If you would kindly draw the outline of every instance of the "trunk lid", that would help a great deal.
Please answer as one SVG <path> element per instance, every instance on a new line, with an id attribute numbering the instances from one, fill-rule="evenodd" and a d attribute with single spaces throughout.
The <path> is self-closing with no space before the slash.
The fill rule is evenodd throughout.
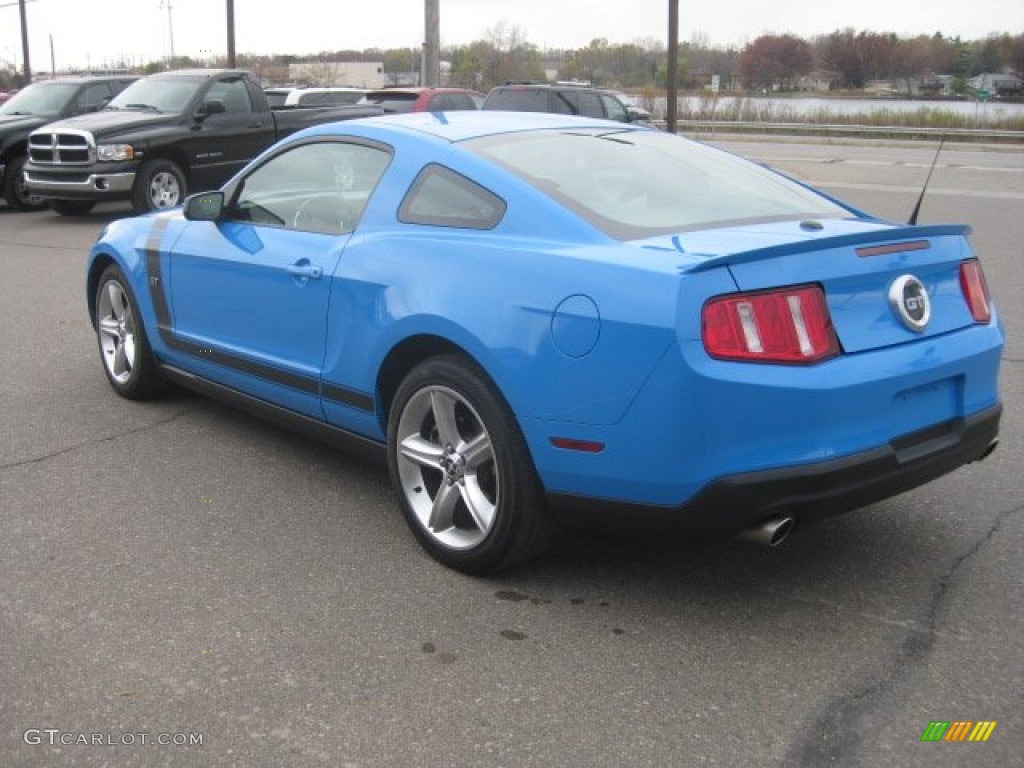
<path id="1" fill-rule="evenodd" d="M 855 353 L 948 333 L 975 323 L 959 286 L 960 262 L 973 256 L 966 238 L 970 228 L 962 226 L 903 226 L 868 220 L 824 220 L 750 225 L 722 230 L 694 232 L 642 241 L 641 247 L 670 250 L 687 257 L 680 267 L 683 274 L 718 268 L 728 268 L 739 291 L 754 291 L 816 282 L 824 289 L 832 321 L 844 352 Z M 907 275 L 921 282 L 930 304 L 930 320 L 919 330 L 902 320 L 899 304 L 909 301 L 894 284 Z"/>

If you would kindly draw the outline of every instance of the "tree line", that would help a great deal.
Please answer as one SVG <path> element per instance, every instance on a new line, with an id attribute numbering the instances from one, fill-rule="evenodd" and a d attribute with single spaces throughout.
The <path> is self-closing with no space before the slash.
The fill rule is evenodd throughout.
<path id="1" fill-rule="evenodd" d="M 875 80 L 906 81 L 939 75 L 952 76 L 956 90 L 962 90 L 967 79 L 979 74 L 1009 71 L 1024 78 L 1024 35 L 994 34 L 983 39 L 967 41 L 941 34 L 902 37 L 892 34 L 845 29 L 807 39 L 791 35 L 764 34 L 741 47 L 713 46 L 705 36 L 697 35 L 679 46 L 677 81 L 684 90 L 700 90 L 716 75 L 723 89 L 782 90 L 800 88 L 801 78 L 818 72 L 831 89 L 856 90 Z M 451 46 L 442 51 L 442 59 L 449 63 L 448 84 L 484 91 L 502 82 L 551 79 L 588 81 L 596 85 L 638 90 L 665 88 L 667 80 L 667 51 L 664 42 L 653 38 L 618 45 L 599 37 L 580 49 L 538 49 L 519 28 L 502 21 L 486 31 L 485 37 L 466 45 Z M 238 55 L 238 66 L 262 73 L 285 71 L 288 64 L 329 61 L 381 61 L 384 75 L 395 83 L 420 68 L 420 50 L 413 48 L 379 49 L 325 51 L 312 56 L 280 55 Z M 194 66 L 220 66 L 224 62 L 177 57 L 173 62 L 150 62 L 145 71 Z M 5 74 L 0 71 L 0 88 Z"/>
<path id="2" fill-rule="evenodd" d="M 959 85 L 978 74 L 1010 72 L 1024 78 L 1024 35 L 994 34 L 983 39 L 967 41 L 937 33 L 912 37 L 846 29 L 808 39 L 787 35 L 763 35 L 741 47 L 718 47 L 699 35 L 679 46 L 677 82 L 686 90 L 703 89 L 716 74 L 722 87 L 752 90 L 797 88 L 800 79 L 815 72 L 825 75 L 832 89 L 856 90 L 875 80 L 904 81 L 948 74 Z M 663 42 L 653 38 L 617 45 L 601 37 L 578 49 L 538 49 L 517 27 L 502 23 L 488 30 L 485 37 L 467 45 L 448 47 L 441 57 L 450 64 L 448 83 L 484 91 L 498 84 L 510 81 L 555 79 L 588 81 L 601 86 L 641 90 L 665 88 L 667 80 L 667 50 Z M 385 74 L 415 72 L 419 66 L 420 50 L 408 49 L 337 51 L 310 57 L 285 57 L 292 61 L 383 61 Z"/>

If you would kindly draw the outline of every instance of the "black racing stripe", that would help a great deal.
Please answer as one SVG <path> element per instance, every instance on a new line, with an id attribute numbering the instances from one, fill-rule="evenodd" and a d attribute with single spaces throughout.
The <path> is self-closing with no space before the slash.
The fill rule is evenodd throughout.
<path id="1" fill-rule="evenodd" d="M 170 343 L 175 349 L 200 359 L 206 360 L 284 386 L 312 395 L 319 395 L 319 383 L 316 378 L 283 370 L 216 349 L 180 339 L 175 339 Z"/>
<path id="2" fill-rule="evenodd" d="M 356 408 L 360 410 L 372 413 L 374 410 L 374 401 L 373 397 L 367 394 L 332 384 L 324 383 L 322 395 L 324 399 L 328 400 Z"/>
<path id="3" fill-rule="evenodd" d="M 151 299 L 157 319 L 158 332 L 162 340 L 169 345 L 173 345 L 172 320 L 162 280 L 160 244 L 164 234 L 170 222 L 170 215 L 164 215 L 156 218 L 146 242 L 145 252 L 147 268 L 148 284 Z"/>

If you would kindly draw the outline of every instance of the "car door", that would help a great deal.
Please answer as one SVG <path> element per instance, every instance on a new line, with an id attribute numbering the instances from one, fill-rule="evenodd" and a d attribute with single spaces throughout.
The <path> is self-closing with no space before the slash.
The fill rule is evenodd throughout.
<path id="1" fill-rule="evenodd" d="M 207 109 L 209 104 L 215 104 L 218 111 L 198 115 L 194 127 L 184 144 L 192 170 L 192 191 L 217 188 L 253 158 L 273 143 L 275 136 L 273 120 L 269 112 L 255 112 L 246 80 L 239 75 L 214 81 L 203 96 L 200 111 Z"/>
<path id="2" fill-rule="evenodd" d="M 170 297 L 177 346 L 192 356 L 196 373 L 303 414 L 322 419 L 320 377 L 324 359 L 330 281 L 349 236 L 356 225 L 366 199 L 356 185 L 366 152 L 382 152 L 359 144 L 321 139 L 299 143 L 277 153 L 231 186 L 223 221 L 190 223 L 175 245 L 170 271 Z"/>

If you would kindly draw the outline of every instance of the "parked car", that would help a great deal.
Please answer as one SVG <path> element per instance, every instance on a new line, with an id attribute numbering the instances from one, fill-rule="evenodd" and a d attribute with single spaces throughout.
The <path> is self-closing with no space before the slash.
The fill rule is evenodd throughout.
<path id="1" fill-rule="evenodd" d="M 591 522 L 611 517 L 633 532 L 664 523 L 704 537 L 754 531 L 764 540 L 778 541 L 794 525 L 884 499 L 987 456 L 996 445 L 1001 408 L 997 385 L 1004 335 L 965 226 L 913 226 L 881 221 L 750 162 L 675 135 L 566 115 L 453 112 L 387 116 L 314 127 L 275 145 L 220 190 L 190 197 L 182 210 L 114 222 L 90 250 L 85 291 L 104 372 L 115 392 L 130 400 L 159 396 L 171 382 L 221 398 L 388 464 L 402 512 L 417 539 L 439 562 L 467 572 L 485 573 L 520 562 L 539 551 L 559 517 Z"/>
<path id="2" fill-rule="evenodd" d="M 17 210 L 30 210 L 44 207 L 42 200 L 29 195 L 22 174 L 23 167 L 27 159 L 27 139 L 32 131 L 51 122 L 73 116 L 91 113 L 103 108 L 111 99 L 138 78 L 130 76 L 112 76 L 108 77 L 68 77 L 34 83 L 19 92 L 0 107 L 0 189 L 7 204 Z"/>
<path id="3" fill-rule="evenodd" d="M 481 107 L 484 110 L 547 112 L 600 118 L 623 122 L 650 122 L 650 114 L 645 111 L 624 103 L 616 93 L 574 83 L 510 83 L 496 87 L 489 91 Z"/>
<path id="4" fill-rule="evenodd" d="M 346 87 L 275 87 L 263 89 L 269 104 L 272 109 L 284 107 L 300 107 L 329 106 L 341 104 L 355 104 L 361 101 L 367 93 L 366 89 Z"/>
<path id="5" fill-rule="evenodd" d="M 386 113 L 461 111 L 478 109 L 484 97 L 481 93 L 466 89 L 441 87 L 410 87 L 408 88 L 392 88 L 370 91 L 365 95 L 364 103 L 380 106 Z"/>
<path id="6" fill-rule="evenodd" d="M 124 90 L 99 112 L 54 122 L 30 134 L 24 176 L 28 192 L 44 200 L 61 215 L 76 215 L 88 212 L 98 202 L 128 199 L 139 213 L 180 205 L 188 192 L 216 188 L 267 147 L 293 132 L 315 124 L 380 114 L 381 109 L 363 105 L 271 110 L 263 92 L 247 72 L 239 70 L 202 70 L 171 71 L 141 79 Z"/>

